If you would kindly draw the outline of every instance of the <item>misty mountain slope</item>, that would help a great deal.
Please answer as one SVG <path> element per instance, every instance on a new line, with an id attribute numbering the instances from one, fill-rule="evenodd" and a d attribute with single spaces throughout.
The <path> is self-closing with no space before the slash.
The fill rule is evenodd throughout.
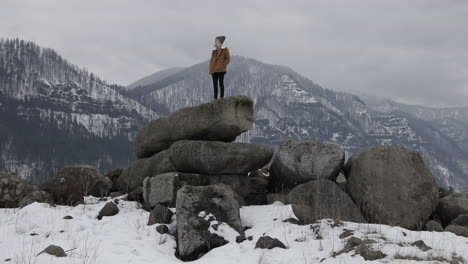
<path id="1" fill-rule="evenodd" d="M 0 40 L 0 125 L 2 129 L 0 133 L 0 168 L 15 172 L 24 177 L 30 177 L 36 180 L 43 178 L 57 169 L 68 164 L 87 164 L 96 166 L 103 170 L 126 165 L 133 156 L 133 149 L 131 141 L 139 128 L 158 115 L 151 110 L 120 92 L 120 87 L 109 85 L 94 75 L 69 63 L 52 50 L 40 47 L 31 42 L 16 40 Z"/>
<path id="2" fill-rule="evenodd" d="M 401 144 L 421 152 L 429 167 L 440 184 L 444 186 L 452 185 L 457 188 L 463 188 L 468 182 L 466 152 L 462 146 L 439 127 L 433 126 L 431 122 L 403 112 L 382 112 L 370 107 L 361 99 L 355 95 L 323 88 L 287 67 L 265 64 L 253 59 L 233 55 L 225 77 L 226 95 L 247 95 L 255 101 L 255 124 L 252 130 L 242 135 L 240 140 L 275 145 L 286 139 L 307 139 L 334 142 L 343 146 L 349 155 L 364 148 L 380 144 Z M 167 114 L 183 107 L 195 105 L 212 100 L 213 92 L 211 77 L 208 73 L 208 62 L 206 61 L 183 70 L 147 86 L 138 87 L 130 92 L 129 95 L 161 114 Z"/>
<path id="3" fill-rule="evenodd" d="M 139 86 L 144 86 L 149 85 L 165 78 L 169 76 L 177 73 L 184 69 L 183 67 L 173 67 L 171 68 L 165 69 L 157 72 L 145 77 L 138 80 L 132 83 L 125 87 L 127 90 L 131 90 Z"/>

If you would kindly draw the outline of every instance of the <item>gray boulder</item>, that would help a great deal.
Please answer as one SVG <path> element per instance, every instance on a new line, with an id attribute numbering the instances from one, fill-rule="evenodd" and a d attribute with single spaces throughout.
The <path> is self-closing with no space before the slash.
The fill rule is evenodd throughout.
<path id="1" fill-rule="evenodd" d="M 136 138 L 136 154 L 138 158 L 149 157 L 163 150 L 167 149 L 175 142 L 181 140 L 204 140 L 232 142 L 240 134 L 251 129 L 253 121 L 253 101 L 249 98 L 245 96 L 233 96 L 192 107 L 183 108 L 176 111 L 167 117 L 163 117 L 153 121 L 147 126 L 140 130 Z"/>
<path id="2" fill-rule="evenodd" d="M 43 184 L 42 189 L 51 194 L 55 203 L 60 204 L 73 205 L 83 201 L 83 196 L 91 195 L 97 197 L 106 196 L 112 186 L 112 182 L 107 178 L 101 175 L 96 168 L 82 165 L 75 166 L 67 166 L 60 170 L 57 175 L 49 179 Z"/>
<path id="3" fill-rule="evenodd" d="M 191 141 L 183 140 L 175 143 L 171 146 L 170 151 L 171 160 L 174 162 L 177 171 L 216 175 L 217 174 L 234 174 L 243 175 L 263 167 L 270 161 L 273 155 L 273 150 L 270 146 L 259 144 L 237 143 L 229 143 L 209 141 Z"/>
<path id="4" fill-rule="evenodd" d="M 443 225 L 447 225 L 451 223 L 454 219 L 463 214 L 468 214 L 468 197 L 466 194 L 458 193 L 453 193 L 443 197 L 439 202 L 436 209 L 437 216 L 441 219 Z"/>
<path id="5" fill-rule="evenodd" d="M 118 214 L 119 213 L 119 209 L 116 204 L 112 202 L 108 202 L 100 211 L 97 218 L 100 220 L 105 216 L 113 216 Z"/>
<path id="6" fill-rule="evenodd" d="M 338 144 L 306 140 L 302 141 L 288 140 L 282 143 L 271 166 L 270 172 L 271 178 L 270 180 L 273 188 L 277 191 L 289 188 L 293 188 L 299 184 L 305 183 L 311 180 L 324 179 L 329 179 L 334 181 L 343 167 L 345 159 L 345 152 Z"/>
<path id="7" fill-rule="evenodd" d="M 13 208 L 18 207 L 20 202 L 24 198 L 33 191 L 35 190 L 34 186 L 22 179 L 13 174 L 0 172 L 0 208 Z"/>
<path id="8" fill-rule="evenodd" d="M 310 224 L 322 219 L 330 219 L 355 222 L 362 223 L 366 222 L 357 206 L 353 202 L 349 196 L 335 183 L 329 180 L 324 179 L 322 180 L 314 180 L 297 186 L 288 193 L 288 200 L 291 204 L 295 215 L 303 224 Z"/>
<path id="9" fill-rule="evenodd" d="M 231 188 L 222 184 L 217 185 L 201 186 L 193 186 L 185 185 L 178 191 L 176 204 L 177 220 L 178 252 L 179 257 L 183 260 L 192 260 L 196 259 L 201 255 L 216 247 L 220 246 L 226 243 L 224 239 L 216 235 L 210 231 L 211 226 L 210 217 L 217 221 L 227 224 L 235 230 L 243 237 L 244 234 L 239 212 L 239 204 L 234 197 L 235 195 Z"/>
<path id="10" fill-rule="evenodd" d="M 121 174 L 116 181 L 116 189 L 121 191 L 128 192 L 133 190 L 138 187 L 142 185 L 143 180 L 147 177 L 152 177 L 152 176 L 169 172 L 176 171 L 175 167 L 170 158 L 168 150 L 158 153 L 148 158 L 139 159 L 131 163 L 127 168 L 123 170 Z"/>
<path id="11" fill-rule="evenodd" d="M 53 200 L 52 196 L 48 193 L 44 191 L 40 190 L 35 190 L 26 195 L 27 196 L 23 198 L 19 204 L 19 207 L 24 207 L 35 202 L 42 203 L 53 204 Z"/>
<path id="12" fill-rule="evenodd" d="M 382 145 L 363 150 L 352 156 L 347 162 L 344 169 L 347 179 L 346 188 L 348 193 L 358 205 L 366 218 L 372 223 L 395 225 L 410 229 L 418 229 L 423 227 L 433 212 L 439 201 L 438 188 L 430 172 L 426 167 L 420 154 L 413 150 L 397 145 Z"/>

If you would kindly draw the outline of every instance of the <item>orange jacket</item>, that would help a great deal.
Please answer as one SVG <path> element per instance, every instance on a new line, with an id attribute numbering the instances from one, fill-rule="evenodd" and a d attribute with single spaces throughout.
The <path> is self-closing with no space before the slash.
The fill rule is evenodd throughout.
<path id="1" fill-rule="evenodd" d="M 230 60 L 230 56 L 229 49 L 223 46 L 220 50 L 214 49 L 212 52 L 209 68 L 209 74 L 213 74 L 215 72 L 226 72 L 227 70 L 227 65 L 229 64 Z"/>

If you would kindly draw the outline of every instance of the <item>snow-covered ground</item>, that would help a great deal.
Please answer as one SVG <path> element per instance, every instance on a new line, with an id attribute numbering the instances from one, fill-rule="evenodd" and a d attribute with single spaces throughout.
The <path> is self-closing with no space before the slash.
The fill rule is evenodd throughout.
<path id="1" fill-rule="evenodd" d="M 324 220 L 317 224 L 301 226 L 281 221 L 294 216 L 290 205 L 276 203 L 268 206 L 249 206 L 241 208 L 241 217 L 244 226 L 251 227 L 246 230 L 246 237 L 253 236 L 252 241 L 247 240 L 239 244 L 235 242 L 235 237 L 228 239 L 229 243 L 221 247 L 212 250 L 194 263 L 218 264 L 223 263 L 285 263 L 289 264 L 328 263 L 446 263 L 454 257 L 468 259 L 468 238 L 456 236 L 452 233 L 422 232 L 410 231 L 397 227 L 369 224 L 344 223 Z M 87 204 L 74 207 L 63 206 L 51 207 L 46 204 L 34 203 L 22 209 L 0 209 L 0 263 L 110 263 L 114 264 L 123 263 L 182 263 L 175 256 L 176 243 L 174 238 L 167 234 L 162 235 L 156 232 L 156 225 L 146 226 L 149 215 L 134 202 L 120 201 L 118 205 L 120 212 L 116 216 L 105 217 L 100 221 L 95 218 L 106 202 L 87 197 Z M 357 238 L 375 240 L 369 246 L 388 255 L 383 259 L 366 262 L 360 255 L 354 255 L 353 251 L 333 257 L 334 252 L 340 251 L 346 243 L 348 238 L 339 238 L 345 229 L 351 230 Z M 255 249 L 255 243 L 263 234 L 281 240 L 288 249 Z M 58 245 L 67 250 L 68 257 L 59 258 L 45 254 L 35 256 L 50 244 Z M 409 244 L 422 239 L 431 249 L 425 252 Z M 73 216 L 71 220 L 62 219 L 66 215 Z M 234 236 L 233 232 L 226 232 L 229 236 Z M 175 220 L 170 228 L 175 227 Z M 394 259 L 395 254 L 400 259 Z M 441 262 L 435 260 L 448 260 Z"/>

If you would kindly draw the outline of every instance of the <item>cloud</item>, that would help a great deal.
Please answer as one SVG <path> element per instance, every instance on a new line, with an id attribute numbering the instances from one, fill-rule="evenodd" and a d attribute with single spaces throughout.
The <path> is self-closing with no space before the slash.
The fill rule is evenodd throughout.
<path id="1" fill-rule="evenodd" d="M 325 87 L 352 92 L 361 92 L 393 98 L 402 102 L 436 106 L 451 106 L 468 105 L 468 2 L 461 0 L 417 0 L 411 1 L 363 0 L 359 1 L 335 0 L 314 1 L 310 0 L 292 1 L 270 0 L 248 1 L 153 1 L 93 0 L 72 1 L 32 0 L 26 1 L 4 0 L 0 12 L 0 36 L 24 38 L 55 49 L 72 62 L 86 67 L 106 80 L 124 85 L 128 84 L 139 78 L 168 67 L 192 65 L 208 58 L 214 36 L 224 33 L 227 37 L 226 43 L 234 54 L 252 57 L 265 62 L 286 65 Z"/>

